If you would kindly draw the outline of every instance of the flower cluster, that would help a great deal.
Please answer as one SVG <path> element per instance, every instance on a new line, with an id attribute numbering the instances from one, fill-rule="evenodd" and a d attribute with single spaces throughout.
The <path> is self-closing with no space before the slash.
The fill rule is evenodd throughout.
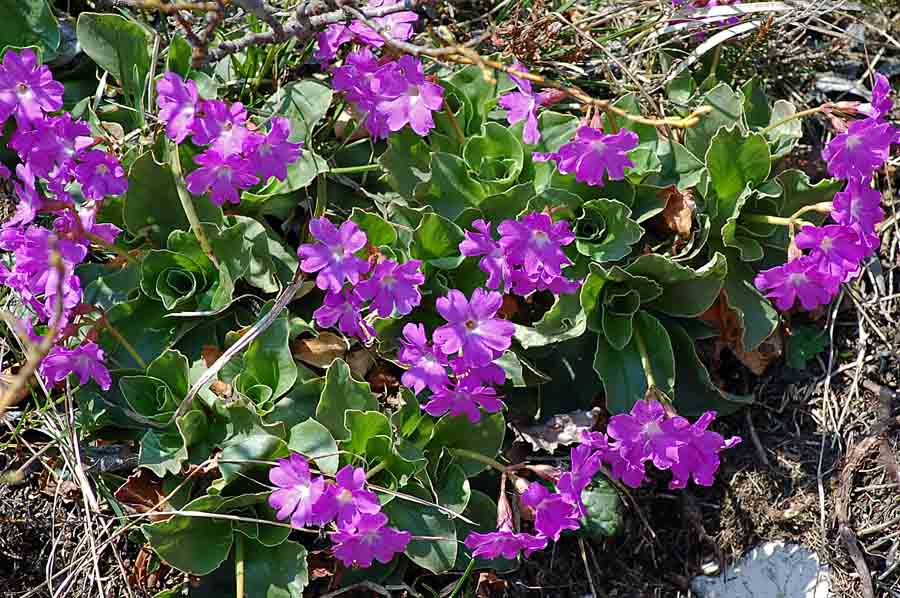
<path id="1" fill-rule="evenodd" d="M 7 144 L 20 159 L 14 174 L 0 167 L 0 176 L 11 179 L 17 202 L 15 214 L 0 227 L 0 249 L 12 253 L 12 267 L 0 264 L 0 284 L 15 291 L 40 322 L 56 333 L 53 346 L 41 366 L 41 374 L 53 382 L 61 381 L 74 372 L 82 384 L 93 378 L 104 390 L 111 386 L 110 374 L 103 364 L 105 354 L 97 345 L 80 334 L 83 292 L 74 268 L 86 259 L 91 242 L 111 245 L 121 231 L 116 225 L 96 222 L 105 198 L 123 194 L 128 188 L 124 170 L 115 156 L 99 147 L 88 123 L 74 119 L 67 113 L 58 113 L 63 106 L 63 85 L 54 80 L 47 66 L 39 65 L 33 50 L 26 49 L 19 52 L 7 51 L 0 64 L 0 128 L 12 117 L 16 126 Z M 27 319 L 22 327 L 34 343 L 41 340 Z M 38 221 L 39 214 L 53 217 L 48 227 Z"/>
<path id="2" fill-rule="evenodd" d="M 566 220 L 553 222 L 549 214 L 533 212 L 517 220 L 505 220 L 497 227 L 500 234 L 499 241 L 494 238 L 490 223 L 481 219 L 474 221 L 472 225 L 475 231 L 465 231 L 465 239 L 458 245 L 463 256 L 482 256 L 478 265 L 488 276 L 486 287 L 526 296 L 536 291 L 549 290 L 555 294 L 568 294 L 577 292 L 580 287 L 580 281 L 573 281 L 565 276 L 562 269 L 572 263 L 561 248 L 574 242 L 575 236 Z"/>
<path id="3" fill-rule="evenodd" d="M 370 567 L 375 559 L 386 564 L 398 553 L 404 551 L 411 538 L 410 533 L 387 527 L 388 519 L 382 510 L 377 496 L 366 487 L 366 475 L 363 469 L 347 465 L 338 471 L 334 480 L 312 475 L 308 461 L 296 452 L 288 458 L 278 459 L 277 465 L 269 471 L 269 480 L 278 488 L 269 495 L 269 503 L 276 512 L 277 519 L 290 520 L 292 527 L 301 528 L 311 525 L 326 526 L 334 522 L 336 530 L 331 533 L 334 555 L 347 566 Z"/>
<path id="4" fill-rule="evenodd" d="M 575 173 L 576 180 L 592 186 L 603 186 L 604 172 L 610 180 L 622 180 L 625 176 L 624 168 L 635 166 L 626 153 L 636 148 L 639 142 L 637 134 L 626 129 L 620 129 L 616 134 L 608 134 L 597 128 L 585 125 L 577 129 L 575 139 L 565 144 L 556 152 L 544 153 L 536 152 L 532 154 L 536 161 L 554 161 L 562 174 Z"/>
<path id="5" fill-rule="evenodd" d="M 304 272 L 317 273 L 316 285 L 327 293 L 323 303 L 313 314 L 320 327 L 332 327 L 336 325 L 341 332 L 367 341 L 375 336 L 374 330 L 367 320 L 363 311 L 366 301 L 370 302 L 370 309 L 379 317 L 386 318 L 394 314 L 407 315 L 421 302 L 421 294 L 418 288 L 424 281 L 419 260 L 410 260 L 402 264 L 389 259 L 383 259 L 376 263 L 368 279 L 361 280 L 361 276 L 370 271 L 371 263 L 355 255 L 369 243 L 366 235 L 353 221 L 346 221 L 338 228 L 327 219 L 323 217 L 311 220 L 308 229 L 317 242 L 299 246 L 300 267 Z"/>
<path id="6" fill-rule="evenodd" d="M 287 178 L 287 166 L 301 156 L 301 144 L 289 142 L 290 126 L 288 118 L 276 117 L 272 119 L 269 131 L 265 133 L 249 128 L 247 111 L 239 101 L 230 105 L 218 100 L 200 100 L 195 82 L 183 79 L 175 73 L 167 72 L 157 84 L 159 115 L 160 121 L 166 124 L 166 135 L 176 143 L 181 143 L 189 137 L 195 145 L 209 147 L 193 159 L 200 166 L 186 177 L 187 188 L 192 193 L 199 195 L 209 192 L 210 201 L 220 206 L 227 202 L 234 204 L 240 203 L 240 192 L 272 177 L 282 181 Z"/>
<path id="7" fill-rule="evenodd" d="M 364 22 L 355 20 L 349 24 L 331 24 L 317 37 L 318 47 L 315 55 L 316 59 L 322 62 L 330 62 L 335 59 L 338 51 L 342 45 L 354 41 L 369 47 L 380 48 L 385 44 L 384 36 L 399 41 L 405 41 L 411 38 L 414 32 L 413 25 L 419 18 L 413 11 L 399 11 L 382 17 L 371 19 L 379 27 L 379 31 L 374 30 Z M 383 0 L 370 0 L 366 8 L 372 9 L 387 8 L 401 3 L 399 1 Z"/>
<path id="8" fill-rule="evenodd" d="M 538 106 L 546 106 L 555 102 L 558 98 L 559 93 L 555 90 L 549 90 L 539 93 L 534 91 L 531 82 L 525 78 L 510 74 L 511 79 L 515 84 L 518 90 L 501 95 L 499 99 L 499 105 L 507 111 L 507 119 L 510 124 L 514 124 L 524 121 L 523 136 L 523 141 L 528 144 L 536 144 L 540 141 L 541 135 L 538 127 L 537 110 Z M 527 67 L 518 62 L 514 62 L 511 68 L 523 73 L 528 73 Z"/>
<path id="9" fill-rule="evenodd" d="M 876 79 L 871 102 L 857 106 L 856 111 L 867 116 L 850 124 L 827 145 L 822 154 L 830 175 L 847 180 L 846 188 L 834 196 L 829 215 L 835 223 L 822 226 L 804 226 L 793 240 L 796 251 L 791 252 L 791 259 L 783 265 L 763 271 L 755 279 L 756 288 L 766 292 L 780 310 L 790 310 L 798 299 L 804 309 L 809 310 L 828 303 L 838 292 L 841 284 L 852 279 L 859 273 L 862 260 L 875 253 L 880 243 L 875 228 L 885 217 L 880 205 L 881 194 L 872 187 L 872 176 L 887 160 L 891 145 L 900 141 L 900 130 L 883 120 L 892 106 L 887 78 L 879 74 Z"/>
<path id="10" fill-rule="evenodd" d="M 401 382 L 419 395 L 427 388 L 431 393 L 428 401 L 421 406 L 423 410 L 436 417 L 448 414 L 455 416 L 465 415 L 473 424 L 481 419 L 481 409 L 489 413 L 499 412 L 503 404 L 494 387 L 504 384 L 506 372 L 495 362 L 511 344 L 514 328 L 513 324 L 496 316 L 502 304 L 502 296 L 498 293 L 476 288 L 468 300 L 460 290 L 453 289 L 436 301 L 437 311 L 448 323 L 434 330 L 430 344 L 423 324 L 407 324 L 404 328 L 398 360 L 409 368 L 401 377 Z"/>
<path id="11" fill-rule="evenodd" d="M 715 418 L 714 412 L 707 412 L 692 424 L 681 416 L 668 416 L 664 407 L 659 402 L 642 400 L 636 403 L 630 413 L 613 416 L 609 422 L 606 434 L 599 432 L 584 432 L 581 444 L 570 450 L 570 469 L 566 471 L 538 472 L 542 477 L 549 478 L 555 484 L 555 492 L 539 481 L 528 483 L 519 500 L 533 517 L 535 534 L 515 533 L 505 497 L 502 493 L 498 511 L 498 530 L 487 534 L 471 533 L 464 542 L 476 556 L 513 558 L 521 551 L 527 556 L 533 551 L 543 549 L 550 539 L 557 541 L 563 531 L 578 529 L 586 512 L 581 495 L 604 464 L 610 468 L 612 477 L 633 488 L 639 487 L 646 479 L 645 466 L 650 461 L 657 469 L 672 471 L 671 489 L 684 488 L 691 479 L 699 485 L 710 486 L 720 463 L 719 452 L 734 446 L 742 440 L 738 436 L 727 439 L 706 429 Z"/>

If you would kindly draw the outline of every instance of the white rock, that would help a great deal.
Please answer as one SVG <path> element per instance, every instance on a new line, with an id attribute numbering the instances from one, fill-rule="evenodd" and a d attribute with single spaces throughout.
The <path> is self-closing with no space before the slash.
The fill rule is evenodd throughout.
<path id="1" fill-rule="evenodd" d="M 829 598 L 830 566 L 821 564 L 816 553 L 800 545 L 774 541 L 757 545 L 718 577 L 697 576 L 692 582 L 692 588 L 699 598 Z"/>

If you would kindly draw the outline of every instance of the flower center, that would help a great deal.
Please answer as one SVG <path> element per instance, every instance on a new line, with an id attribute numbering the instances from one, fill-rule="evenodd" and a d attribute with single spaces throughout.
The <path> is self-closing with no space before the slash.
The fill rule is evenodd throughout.
<path id="1" fill-rule="evenodd" d="M 469 331 L 473 330 L 477 327 L 477 323 L 476 321 L 472 319 L 468 319 L 465 323 L 465 325 L 466 329 L 471 330 Z"/>
<path id="2" fill-rule="evenodd" d="M 233 125 L 234 124 L 229 121 L 227 121 L 223 124 L 222 128 L 224 132 L 231 132 Z"/>
<path id="3" fill-rule="evenodd" d="M 834 241 L 833 238 L 825 236 L 822 240 L 820 244 L 820 249 L 824 252 L 828 252 L 832 249 Z"/>
<path id="4" fill-rule="evenodd" d="M 646 436 L 653 437 L 657 435 L 661 434 L 662 431 L 660 427 L 658 422 L 654 420 L 643 425 L 642 431 Z"/>
<path id="5" fill-rule="evenodd" d="M 597 141 L 593 143 L 593 148 L 595 152 L 603 154 L 607 151 L 607 144 L 601 141 Z"/>
<path id="6" fill-rule="evenodd" d="M 382 277 L 381 282 L 384 287 L 392 288 L 396 282 L 395 276 L 390 275 Z"/>
<path id="7" fill-rule="evenodd" d="M 846 147 L 849 149 L 853 149 L 861 143 L 862 139 L 857 135 L 852 135 L 848 135 L 846 142 Z"/>
<path id="8" fill-rule="evenodd" d="M 788 284 L 795 287 L 808 283 L 808 276 L 804 273 L 791 273 L 787 279 Z"/>
<path id="9" fill-rule="evenodd" d="M 533 241 L 539 246 L 545 246 L 549 241 L 549 236 L 545 231 L 537 230 L 532 232 L 532 237 Z"/>
<path id="10" fill-rule="evenodd" d="M 353 497 L 351 492 L 345 488 L 337 495 L 337 499 L 339 503 L 345 504 L 351 502 Z"/>
<path id="11" fill-rule="evenodd" d="M 24 82 L 19 82 L 16 86 L 16 90 L 17 94 L 22 95 L 27 93 L 31 90 L 28 84 Z"/>
<path id="12" fill-rule="evenodd" d="M 107 165 L 105 164 L 99 164 L 96 169 L 97 173 L 101 175 L 105 175 L 109 173 L 109 169 Z"/>

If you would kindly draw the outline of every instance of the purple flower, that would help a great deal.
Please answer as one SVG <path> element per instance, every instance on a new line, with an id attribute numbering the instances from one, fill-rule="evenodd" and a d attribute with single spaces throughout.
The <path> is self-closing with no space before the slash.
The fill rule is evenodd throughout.
<path id="1" fill-rule="evenodd" d="M 383 46 L 385 35 L 395 40 L 402 41 L 408 40 L 413 34 L 412 24 L 418 20 L 416 13 L 409 11 L 402 11 L 373 19 L 381 30 L 377 32 L 361 21 L 353 21 L 349 27 L 351 31 L 361 43 L 377 48 Z M 379 8 L 397 5 L 402 3 L 396 0 L 371 0 L 368 4 L 368 8 Z"/>
<path id="2" fill-rule="evenodd" d="M 377 103 L 376 110 L 386 116 L 386 123 L 389 131 L 398 131 L 408 124 L 419 136 L 425 136 L 435 126 L 431 113 L 441 109 L 443 102 L 443 88 L 425 79 L 423 68 L 419 60 L 409 55 L 404 55 L 395 62 L 382 67 L 376 75 L 383 99 Z"/>
<path id="3" fill-rule="evenodd" d="M 795 244 L 799 249 L 812 250 L 810 258 L 818 262 L 821 271 L 832 277 L 846 281 L 855 275 L 859 269 L 859 265 L 863 258 L 867 256 L 867 249 L 861 242 L 859 233 L 849 225 L 834 224 L 821 227 L 807 225 L 802 228 L 795 238 Z"/>
<path id="4" fill-rule="evenodd" d="M 347 566 L 369 567 L 375 559 L 382 563 L 388 563 L 396 554 L 405 550 L 411 538 L 411 533 L 387 527 L 388 517 L 381 512 L 371 514 L 363 513 L 350 524 L 340 527 L 331 537 L 335 545 L 333 550 L 335 556 Z"/>
<path id="5" fill-rule="evenodd" d="M 851 123 L 846 132 L 838 135 L 830 142 L 822 152 L 822 156 L 827 162 L 827 171 L 834 177 L 847 179 L 856 177 L 867 179 L 887 160 L 891 144 L 897 140 L 898 130 L 889 124 L 869 118 Z"/>
<path id="6" fill-rule="evenodd" d="M 428 402 L 422 405 L 422 409 L 427 413 L 435 417 L 439 417 L 449 413 L 452 416 L 465 415 L 471 423 L 477 423 L 481 418 L 480 407 L 490 414 L 502 410 L 503 402 L 497 397 L 495 388 L 482 386 L 478 387 L 458 386 L 454 390 L 447 386 L 434 393 Z"/>
<path id="7" fill-rule="evenodd" d="M 242 152 L 244 143 L 249 136 L 249 132 L 245 127 L 247 116 L 246 110 L 240 102 L 236 102 L 230 105 L 218 100 L 205 100 L 200 103 L 200 110 L 201 114 L 196 117 L 191 128 L 192 140 L 198 145 L 205 145 L 212 144 L 212 149 L 224 156 Z"/>
<path id="8" fill-rule="evenodd" d="M 322 477 L 312 478 L 307 460 L 294 452 L 289 458 L 278 459 L 276 466 L 269 470 L 269 479 L 278 489 L 273 491 L 268 500 L 273 509 L 277 510 L 277 519 L 290 519 L 292 527 L 302 528 L 310 524 L 318 524 L 328 520 L 327 514 L 323 515 L 319 502 L 325 489 L 325 483 Z"/>
<path id="9" fill-rule="evenodd" d="M 157 84 L 157 101 L 159 108 L 159 119 L 166 124 L 166 135 L 177 143 L 181 143 L 189 134 L 194 123 L 197 110 L 198 98 L 198 92 L 195 82 L 190 80 L 185 81 L 177 73 L 167 72 Z"/>
<path id="10" fill-rule="evenodd" d="M 878 224 L 884 219 L 884 213 L 880 206 L 881 198 L 880 192 L 872 188 L 868 180 L 851 177 L 845 189 L 834 196 L 831 217 L 840 224 L 849 225 L 859 225 L 862 231 L 873 234 Z"/>
<path id="11" fill-rule="evenodd" d="M 276 117 L 272 119 L 270 132 L 263 137 L 258 135 L 251 136 L 248 141 L 249 151 L 247 151 L 248 158 L 255 166 L 261 180 L 265 181 L 273 176 L 283 182 L 287 177 L 287 166 L 298 160 L 301 154 L 301 144 L 288 141 L 290 134 L 290 121 L 283 117 Z"/>
<path id="12" fill-rule="evenodd" d="M 515 295 L 526 296 L 536 291 L 548 290 L 556 295 L 577 293 L 581 287 L 582 281 L 571 280 L 564 275 L 557 275 L 544 271 L 534 275 L 530 275 L 520 268 L 512 270 L 512 290 Z"/>
<path id="13" fill-rule="evenodd" d="M 575 173 L 576 180 L 594 186 L 602 186 L 604 171 L 610 180 L 620 180 L 624 178 L 624 168 L 634 166 L 633 162 L 628 158 L 627 153 L 637 147 L 639 140 L 636 134 L 623 128 L 617 134 L 605 134 L 601 130 L 582 125 L 577 131 L 575 140 L 563 145 L 558 152 L 549 154 L 535 154 L 535 160 L 550 160 L 555 161 L 560 172 L 564 174 Z"/>
<path id="14" fill-rule="evenodd" d="M 38 65 L 35 53 L 30 49 L 25 49 L 18 53 L 7 49 L 0 66 L 0 124 L 4 123 L 12 114 L 20 127 L 27 127 L 32 123 L 42 118 L 46 113 L 55 112 L 61 108 L 64 89 L 62 84 L 54 80 L 51 71 L 45 65 Z"/>
<path id="15" fill-rule="evenodd" d="M 391 260 L 386 260 L 376 265 L 369 279 L 360 283 L 357 290 L 362 299 L 371 301 L 380 318 L 389 318 L 396 308 L 398 315 L 408 315 L 420 302 L 422 297 L 417 287 L 425 282 L 425 277 L 420 270 L 421 262 L 417 260 L 410 260 L 401 265 Z"/>
<path id="16" fill-rule="evenodd" d="M 602 465 L 602 451 L 592 451 L 590 446 L 582 444 L 572 448 L 570 452 L 571 460 L 571 470 L 563 473 L 560 477 L 557 487 L 561 495 L 570 505 L 574 506 L 580 516 L 585 516 L 585 509 L 581 498 L 582 492 L 591 482 Z"/>
<path id="17" fill-rule="evenodd" d="M 671 420 L 667 419 L 663 406 L 657 401 L 638 400 L 634 405 L 629 414 L 619 414 L 610 418 L 607 428 L 607 433 L 616 443 L 611 447 L 623 460 L 614 464 L 612 474 L 631 487 L 639 487 L 644 478 L 644 463 L 650 459 L 657 469 L 665 470 L 671 467 L 677 457 L 677 448 L 683 443 L 674 432 Z"/>
<path id="18" fill-rule="evenodd" d="M 540 537 L 525 533 L 516 533 L 508 528 L 489 533 L 483 534 L 472 532 L 466 538 L 464 544 L 473 551 L 471 556 L 489 559 L 494 559 L 501 556 L 507 559 L 516 559 L 519 553 L 524 551 L 524 556 L 528 557 L 535 551 L 543 550 L 546 546 L 548 541 L 547 537 Z"/>
<path id="19" fill-rule="evenodd" d="M 479 262 L 480 269 L 489 275 L 485 286 L 492 289 L 502 289 L 507 293 L 511 285 L 511 269 L 501 246 L 493 237 L 490 223 L 482 219 L 473 221 L 472 226 L 477 232 L 465 231 L 465 237 L 459 246 L 460 253 L 464 256 L 483 256 Z"/>
<path id="20" fill-rule="evenodd" d="M 726 440 L 718 433 L 706 431 L 706 429 L 715 418 L 715 412 L 710 411 L 705 413 L 691 426 L 686 419 L 678 417 L 674 418 L 681 432 L 679 436 L 685 442 L 678 449 L 678 458 L 671 468 L 673 478 L 669 485 L 670 489 L 684 488 L 692 477 L 696 484 L 704 486 L 713 486 L 714 476 L 720 464 L 718 453 L 722 450 L 730 448 L 740 443 L 742 438 L 736 436 Z"/>
<path id="21" fill-rule="evenodd" d="M 109 196 L 117 196 L 123 194 L 128 189 L 128 182 L 124 170 L 116 157 L 106 152 L 95 150 L 91 150 L 82 156 L 80 164 L 75 168 L 75 177 L 81 185 L 83 194 L 89 199 L 100 200 Z"/>
<path id="22" fill-rule="evenodd" d="M 887 78 L 883 75 L 879 73 L 875 75 L 875 83 L 873 87 L 871 102 L 862 104 L 858 108 L 859 111 L 874 119 L 879 120 L 883 119 L 892 108 L 893 103 L 890 97 L 890 84 Z"/>
<path id="23" fill-rule="evenodd" d="M 54 180 L 58 183 L 56 187 L 61 189 L 68 182 L 70 173 L 76 161 L 94 142 L 89 125 L 85 122 L 72 119 L 71 114 L 65 113 L 58 116 L 39 119 L 32 123 L 33 128 L 29 129 L 19 128 L 10 138 L 10 147 L 16 150 L 22 160 L 28 163 L 35 175 Z"/>
<path id="24" fill-rule="evenodd" d="M 343 66 L 333 69 L 333 75 L 332 84 L 335 90 L 344 92 L 348 101 L 356 105 L 361 112 L 366 113 L 373 109 L 378 99 L 378 94 L 373 87 L 373 83 L 377 83 L 375 75 L 379 68 L 378 60 L 368 48 L 364 48 L 355 52 L 348 54 Z"/>
<path id="25" fill-rule="evenodd" d="M 518 220 L 505 220 L 498 227 L 501 237 L 499 242 L 506 254 L 508 262 L 515 266 L 523 266 L 526 273 L 531 276 L 545 272 L 552 275 L 560 275 L 562 267 L 571 264 L 561 247 L 570 244 L 576 237 L 565 220 L 554 223 L 549 214 L 533 212 Z"/>
<path id="26" fill-rule="evenodd" d="M 540 139 L 540 134 L 536 112 L 539 101 L 538 95 L 533 92 L 531 82 L 526 79 L 510 75 L 519 90 L 505 94 L 499 97 L 499 105 L 507 110 L 507 119 L 510 124 L 515 124 L 521 121 L 525 121 L 523 132 L 523 141 L 528 144 L 537 144 Z M 512 68 L 522 72 L 527 72 L 526 68 L 518 62 L 514 62 Z"/>
<path id="27" fill-rule="evenodd" d="M 451 368 L 456 379 L 459 387 L 466 388 L 472 388 L 481 386 L 492 385 L 500 386 L 504 384 L 506 378 L 506 374 L 502 367 L 495 363 L 491 363 L 481 366 L 473 367 L 461 358 L 455 358 L 451 364 Z"/>
<path id="28" fill-rule="evenodd" d="M 105 391 L 111 387 L 111 376 L 103 362 L 106 355 L 95 342 L 87 342 L 73 349 L 69 349 L 59 346 L 53 347 L 41 363 L 40 371 L 43 376 L 53 383 L 64 381 L 69 374 L 75 374 L 82 385 L 92 379 Z"/>
<path id="29" fill-rule="evenodd" d="M 338 526 L 343 527 L 349 525 L 362 514 L 372 514 L 380 512 L 380 503 L 376 495 L 365 488 L 366 480 L 366 474 L 364 469 L 347 465 L 338 471 L 336 475 L 336 484 L 328 485 L 322 499 L 323 516 L 330 520 L 336 517 Z"/>
<path id="30" fill-rule="evenodd" d="M 363 248 L 367 242 L 366 234 L 353 222 L 348 220 L 342 223 L 339 229 L 323 216 L 310 221 L 309 230 L 318 243 L 302 244 L 297 251 L 301 259 L 300 268 L 307 273 L 318 272 L 316 280 L 318 288 L 335 293 L 339 293 L 345 281 L 353 285 L 358 284 L 360 275 L 368 272 L 370 265 L 364 260 L 355 257 L 354 253 Z"/>
<path id="31" fill-rule="evenodd" d="M 122 230 L 112 223 L 96 223 L 98 210 L 96 206 L 92 208 L 83 207 L 77 208 L 77 215 L 70 210 L 63 212 L 53 223 L 53 229 L 59 237 L 76 240 L 87 246 L 90 242 L 83 233 L 88 233 L 99 238 L 109 244 L 113 244 Z"/>
<path id="32" fill-rule="evenodd" d="M 2 225 L 7 228 L 29 224 L 34 221 L 38 211 L 43 207 L 44 203 L 42 198 L 35 185 L 35 178 L 29 164 L 19 164 L 16 168 L 16 173 L 18 180 L 13 180 L 13 187 L 18 200 L 15 213 Z"/>
<path id="33" fill-rule="evenodd" d="M 375 337 L 375 331 L 364 318 L 362 312 L 363 302 L 353 289 L 347 288 L 338 293 L 327 293 L 322 305 L 314 311 L 313 315 L 318 327 L 327 328 L 337 326 L 340 331 L 349 336 L 355 336 L 366 342 Z"/>
<path id="34" fill-rule="evenodd" d="M 766 296 L 775 300 L 776 307 L 783 311 L 790 309 L 798 298 L 804 309 L 809 310 L 828 303 L 840 284 L 841 280 L 821 271 L 818 266 L 818 261 L 808 256 L 802 256 L 783 265 L 760 272 L 754 280 L 755 286 L 762 291 L 767 291 Z"/>
<path id="35" fill-rule="evenodd" d="M 353 35 L 348 26 L 343 24 L 331 24 L 323 31 L 319 33 L 317 37 L 318 47 L 315 56 L 316 60 L 325 63 L 331 62 L 335 58 L 338 51 L 342 45 L 353 40 Z"/>
<path id="36" fill-rule="evenodd" d="M 422 324 L 407 323 L 403 329 L 403 338 L 399 340 L 401 348 L 398 352 L 398 360 L 405 365 L 411 366 L 401 377 L 401 382 L 417 395 L 427 386 L 432 392 L 438 392 L 450 382 L 446 369 L 448 359 L 438 347 L 432 347 L 428 341 L 425 329 Z"/>
<path id="37" fill-rule="evenodd" d="M 576 518 L 577 514 L 572 505 L 567 502 L 561 494 L 552 493 L 544 486 L 537 482 L 532 482 L 521 496 L 521 502 L 534 510 L 535 516 L 534 527 L 541 536 L 558 541 L 562 531 L 568 529 L 578 529 L 579 523 Z"/>
<path id="38" fill-rule="evenodd" d="M 253 166 L 250 161 L 238 154 L 224 154 L 212 148 L 195 157 L 194 161 L 201 166 L 189 174 L 185 180 L 188 189 L 192 194 L 200 195 L 209 191 L 210 200 L 216 205 L 220 206 L 227 202 L 234 204 L 240 203 L 239 190 L 249 188 L 258 183 L 259 179 L 253 172 Z"/>
<path id="39" fill-rule="evenodd" d="M 460 290 L 451 289 L 446 296 L 436 300 L 437 311 L 449 323 L 438 328 L 433 335 L 433 341 L 445 354 L 450 355 L 461 352 L 466 364 L 473 366 L 487 365 L 510 346 L 515 327 L 511 322 L 494 317 L 502 304 L 502 296 L 496 292 L 487 292 L 477 287 L 473 292 L 470 302 Z"/>

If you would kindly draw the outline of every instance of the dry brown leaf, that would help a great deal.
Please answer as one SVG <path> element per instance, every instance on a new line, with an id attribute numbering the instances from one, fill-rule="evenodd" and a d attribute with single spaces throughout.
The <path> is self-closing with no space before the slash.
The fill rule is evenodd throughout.
<path id="1" fill-rule="evenodd" d="M 400 381 L 397 373 L 390 364 L 382 363 L 377 363 L 371 371 L 366 379 L 369 383 L 373 392 L 380 393 L 387 393 L 395 390 L 400 386 Z"/>
<path id="2" fill-rule="evenodd" d="M 124 483 L 115 491 L 114 496 L 123 506 L 137 513 L 148 513 L 152 511 L 166 511 L 171 509 L 166 501 L 157 507 L 166 495 L 162 487 L 162 481 L 146 469 L 139 469 L 137 472 L 128 477 Z M 169 519 L 168 515 L 151 514 L 147 517 L 154 522 Z"/>
<path id="3" fill-rule="evenodd" d="M 295 359 L 313 367 L 326 368 L 337 358 L 343 358 L 349 350 L 349 345 L 345 339 L 335 334 L 328 332 L 322 332 L 316 337 L 295 340 L 291 345 L 292 353 Z"/>
<path id="4" fill-rule="evenodd" d="M 223 353 L 223 351 L 219 347 L 211 345 L 204 345 L 201 350 L 201 356 L 206 366 L 210 368 Z"/>
<path id="5" fill-rule="evenodd" d="M 507 586 L 507 582 L 499 577 L 492 571 L 488 571 L 479 573 L 475 594 L 477 598 L 492 598 L 505 595 Z"/>
<path id="6" fill-rule="evenodd" d="M 579 442 L 582 431 L 592 430 L 601 411 L 598 407 L 587 411 L 576 411 L 568 413 L 555 415 L 547 421 L 541 424 L 519 429 L 521 436 L 530 443 L 535 451 L 542 450 L 553 453 L 560 444 L 568 446 Z"/>
<path id="7" fill-rule="evenodd" d="M 353 377 L 360 380 L 365 379 L 367 375 L 375 365 L 375 360 L 367 349 L 359 349 L 350 353 L 346 359 Z"/>
<path id="8" fill-rule="evenodd" d="M 719 336 L 714 342 L 713 360 L 718 364 L 723 349 L 728 348 L 741 363 L 757 376 L 762 375 L 771 363 L 781 357 L 784 352 L 783 332 L 780 326 L 771 335 L 752 351 L 745 351 L 743 344 L 743 328 L 739 317 L 735 311 L 728 306 L 726 291 L 723 289 L 713 305 L 705 312 L 699 316 L 700 319 L 716 327 L 719 331 Z"/>
<path id="9" fill-rule="evenodd" d="M 167 573 L 170 571 L 170 567 L 163 562 L 159 558 L 154 558 L 154 554 L 149 545 L 143 545 L 135 560 L 129 578 L 129 582 L 132 587 L 141 588 L 148 591 L 157 589 L 163 585 Z"/>
<path id="10" fill-rule="evenodd" d="M 691 234 L 695 207 L 695 203 L 692 198 L 693 192 L 689 189 L 679 193 L 675 185 L 659 190 L 658 195 L 667 201 L 662 213 L 653 218 L 650 224 L 662 235 L 672 231 L 679 237 L 683 239 L 689 238 Z"/>

